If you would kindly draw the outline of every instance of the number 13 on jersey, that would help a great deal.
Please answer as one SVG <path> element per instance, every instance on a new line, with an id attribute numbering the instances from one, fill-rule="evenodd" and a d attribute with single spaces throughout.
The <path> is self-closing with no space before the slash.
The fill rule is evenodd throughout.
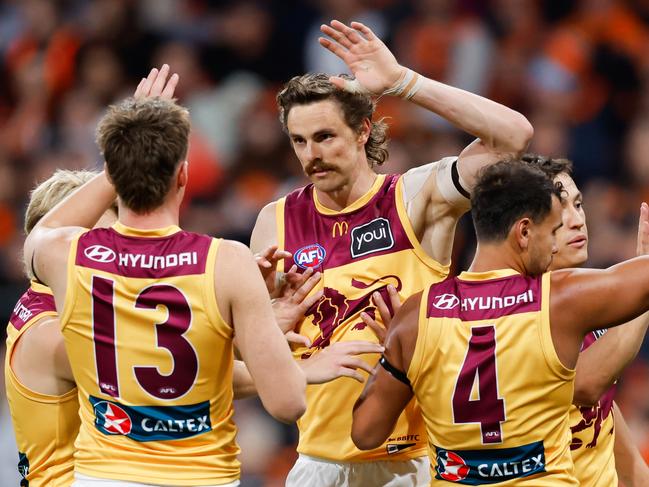
<path id="1" fill-rule="evenodd" d="M 480 424 L 481 435 L 483 444 L 503 443 L 501 423 L 506 419 L 504 399 L 499 397 L 496 357 L 496 342 L 495 329 L 494 325 L 472 327 L 470 340 L 464 361 L 456 382 L 452 400 L 452 408 L 455 424 L 475 423 Z"/>

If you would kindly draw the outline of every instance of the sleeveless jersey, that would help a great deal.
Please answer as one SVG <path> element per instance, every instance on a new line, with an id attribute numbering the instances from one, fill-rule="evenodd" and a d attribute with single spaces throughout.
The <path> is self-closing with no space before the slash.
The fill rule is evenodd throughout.
<path id="1" fill-rule="evenodd" d="M 448 267 L 441 265 L 425 254 L 411 227 L 403 202 L 402 179 L 397 175 L 380 175 L 369 192 L 344 210 L 336 212 L 319 205 L 312 184 L 295 191 L 277 202 L 278 245 L 293 254 L 287 265 L 297 264 L 302 269 L 312 267 L 321 272 L 324 295 L 306 314 L 297 331 L 309 337 L 312 343 L 311 348 L 294 348 L 295 357 L 305 359 L 335 342 L 358 340 L 377 342 L 376 336 L 359 318 L 363 310 L 380 321 L 380 316 L 371 302 L 372 293 L 379 291 L 388 304 L 387 285 L 392 284 L 403 299 L 420 290 L 428 283 L 442 280 L 448 273 Z M 425 433 L 419 409 L 413 401 L 400 418 L 393 433 L 382 447 L 368 451 L 358 451 L 351 439 L 352 408 L 364 385 L 350 378 L 340 378 L 329 383 L 307 386 L 307 410 L 298 423 L 300 435 L 298 449 L 300 453 L 334 461 L 401 460 L 425 455 Z M 373 366 L 378 362 L 378 354 L 360 356 Z"/>
<path id="2" fill-rule="evenodd" d="M 54 300 L 50 289 L 32 280 L 29 290 L 22 295 L 14 309 L 7 327 L 7 344 L 5 360 L 5 386 L 19 453 L 18 467 L 23 479 L 21 486 L 38 487 L 69 487 L 73 481 L 73 444 L 79 430 L 79 422 L 77 392 L 76 388 L 60 396 L 47 395 L 31 390 L 20 382 L 10 367 L 10 362 L 16 342 L 30 327 L 44 318 L 57 316 Z"/>
<path id="3" fill-rule="evenodd" d="M 432 485 L 446 485 L 450 482 L 467 485 L 482 485 L 552 487 L 577 485 L 569 450 L 570 440 L 568 412 L 573 396 L 574 370 L 566 369 L 559 360 L 552 341 L 549 318 L 550 272 L 538 277 L 526 277 L 508 269 L 481 273 L 464 273 L 432 286 L 423 293 L 419 317 L 418 338 L 407 375 L 422 410 L 428 435 L 433 478 Z"/>
<path id="4" fill-rule="evenodd" d="M 233 331 L 220 315 L 214 293 L 214 267 L 219 241 L 208 236 L 186 232 L 174 226 L 158 230 L 136 230 L 117 223 L 112 228 L 91 230 L 76 237 L 71 246 L 68 264 L 68 283 L 61 323 L 67 351 L 79 391 L 81 426 L 76 444 L 75 471 L 88 476 L 152 484 L 177 485 L 207 485 L 227 483 L 240 478 L 232 403 Z"/>
<path id="5" fill-rule="evenodd" d="M 570 423 L 572 435 L 571 451 L 575 469 L 575 474 L 583 486 L 598 487 L 616 486 L 618 482 L 615 465 L 614 448 L 615 437 L 614 426 L 614 418 L 612 410 L 616 386 L 614 385 L 603 395 L 594 407 L 582 407 L 570 406 Z M 605 329 L 592 332 L 585 337 L 582 347 L 582 352 L 608 331 Z"/>

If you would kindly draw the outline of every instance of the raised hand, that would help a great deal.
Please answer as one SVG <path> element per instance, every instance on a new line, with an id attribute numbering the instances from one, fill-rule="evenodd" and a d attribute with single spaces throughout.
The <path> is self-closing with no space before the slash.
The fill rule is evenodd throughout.
<path id="1" fill-rule="evenodd" d="M 277 297 L 282 290 L 283 286 L 286 282 L 286 278 L 284 278 L 282 283 L 277 277 L 277 263 L 281 260 L 293 256 L 290 252 L 283 250 L 279 250 L 277 245 L 274 245 L 267 248 L 254 256 L 271 297 Z M 288 274 L 292 273 L 290 270 Z"/>
<path id="2" fill-rule="evenodd" d="M 649 206 L 645 201 L 641 205 L 638 227 L 637 248 L 637 256 L 645 255 L 649 254 Z"/>
<path id="3" fill-rule="evenodd" d="M 174 92 L 179 80 L 179 75 L 175 73 L 168 78 L 170 70 L 169 65 L 165 64 L 160 69 L 154 68 L 151 70 L 147 78 L 142 78 L 133 96 L 134 98 L 139 99 L 150 97 L 158 97 L 169 100 L 173 99 Z"/>
<path id="4" fill-rule="evenodd" d="M 395 287 L 388 284 L 387 289 L 390 301 L 392 312 L 379 292 L 373 293 L 372 300 L 379 312 L 383 325 L 373 318 L 366 312 L 362 312 L 360 316 L 362 320 L 375 334 L 382 345 L 384 343 L 388 328 L 392 318 L 401 307 L 401 301 L 398 293 Z"/>
<path id="5" fill-rule="evenodd" d="M 347 342 L 337 342 L 332 344 L 299 363 L 307 378 L 307 384 L 317 384 L 331 381 L 340 377 L 350 377 L 360 382 L 364 382 L 364 377 L 358 370 L 363 370 L 372 375 L 375 369 L 357 355 L 369 353 L 381 353 L 385 350 L 381 345 L 365 341 L 349 341 Z"/>
<path id="6" fill-rule="evenodd" d="M 292 343 L 301 344 L 307 347 L 311 345 L 310 341 L 307 337 L 297 334 L 294 330 L 296 325 L 304 316 L 305 312 L 321 298 L 323 294 L 322 290 L 310 295 L 309 294 L 319 282 L 321 278 L 321 272 L 313 273 L 313 269 L 308 269 L 300 276 L 300 281 L 290 286 L 285 286 L 281 297 L 273 299 L 272 305 L 276 320 L 279 326 L 282 330 L 288 342 Z"/>
<path id="7" fill-rule="evenodd" d="M 346 63 L 356 79 L 361 88 L 375 95 L 381 95 L 387 90 L 393 87 L 405 76 L 406 68 L 400 65 L 392 53 L 380 39 L 367 27 L 363 23 L 353 22 L 348 26 L 334 19 L 329 25 L 321 25 L 321 31 L 332 39 L 320 37 L 318 42 Z M 335 76 L 330 78 L 331 82 L 342 89 L 355 90 L 354 82 Z"/>

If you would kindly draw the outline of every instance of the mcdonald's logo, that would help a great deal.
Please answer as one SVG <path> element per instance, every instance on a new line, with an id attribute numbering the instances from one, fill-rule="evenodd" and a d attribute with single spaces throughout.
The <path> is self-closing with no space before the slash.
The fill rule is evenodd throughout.
<path id="1" fill-rule="evenodd" d="M 332 229 L 332 237 L 341 236 L 348 233 L 349 227 L 348 223 L 345 221 L 341 221 L 343 222 L 335 222 Z"/>

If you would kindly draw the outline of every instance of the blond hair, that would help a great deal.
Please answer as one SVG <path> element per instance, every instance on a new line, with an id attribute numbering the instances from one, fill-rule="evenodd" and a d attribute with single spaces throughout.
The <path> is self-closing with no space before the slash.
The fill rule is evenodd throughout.
<path id="1" fill-rule="evenodd" d="M 76 171 L 57 169 L 52 176 L 34 188 L 30 194 L 30 200 L 26 210 L 24 228 L 26 234 L 29 234 L 41 218 L 66 197 L 79 187 L 87 182 L 98 174 L 98 172 L 92 171 Z"/>

